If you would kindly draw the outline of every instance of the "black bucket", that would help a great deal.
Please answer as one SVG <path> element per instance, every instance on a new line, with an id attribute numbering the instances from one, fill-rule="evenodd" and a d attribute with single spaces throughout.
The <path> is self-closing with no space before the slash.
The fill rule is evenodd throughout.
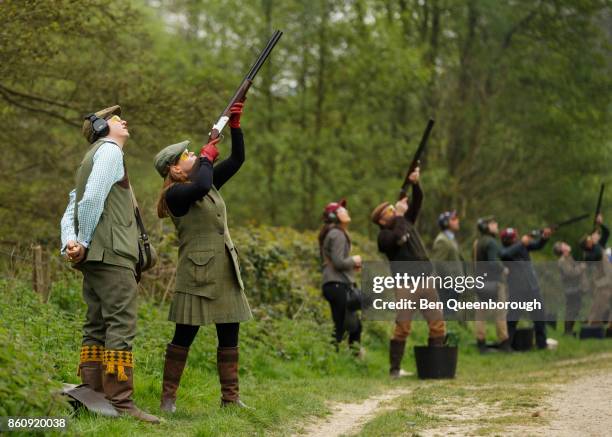
<path id="1" fill-rule="evenodd" d="M 534 332 L 533 328 L 520 328 L 515 331 L 514 336 L 512 340 L 512 348 L 517 351 L 525 351 L 533 349 L 534 345 Z"/>
<path id="2" fill-rule="evenodd" d="M 603 326 L 582 326 L 580 332 L 579 339 L 587 339 L 591 338 L 598 339 L 603 339 L 605 336 L 605 331 Z"/>
<path id="3" fill-rule="evenodd" d="M 418 377 L 422 379 L 433 379 L 454 378 L 456 373 L 456 369 L 458 358 L 458 346 L 443 346 L 439 347 L 421 346 L 415 346 L 414 349 Z"/>

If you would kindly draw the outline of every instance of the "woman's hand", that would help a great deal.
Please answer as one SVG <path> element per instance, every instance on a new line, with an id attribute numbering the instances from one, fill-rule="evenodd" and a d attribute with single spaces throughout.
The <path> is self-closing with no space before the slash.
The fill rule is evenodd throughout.
<path id="1" fill-rule="evenodd" d="M 230 114 L 229 124 L 231 128 L 240 128 L 240 120 L 244 105 L 244 103 L 242 102 L 238 102 L 231 106 L 230 111 L 231 116 Z"/>
<path id="2" fill-rule="evenodd" d="M 201 148 L 200 156 L 208 159 L 212 163 L 214 163 L 218 157 L 219 152 L 216 146 L 221 139 L 221 136 L 211 141 Z"/>
<path id="3" fill-rule="evenodd" d="M 360 255 L 356 255 L 352 257 L 352 258 L 354 262 L 354 269 L 357 270 L 361 269 L 362 265 L 362 259 Z"/>

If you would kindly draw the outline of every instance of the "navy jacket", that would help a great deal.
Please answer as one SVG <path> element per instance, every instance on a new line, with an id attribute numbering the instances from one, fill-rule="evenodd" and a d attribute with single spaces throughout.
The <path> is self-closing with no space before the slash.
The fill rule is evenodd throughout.
<path id="1" fill-rule="evenodd" d="M 531 251 L 542 249 L 549 239 L 539 238 L 526 246 L 520 241 L 502 249 L 500 255 L 506 266 L 509 270 L 509 274 L 507 279 L 508 283 L 509 293 L 511 300 L 518 300 L 541 295 L 536 273 L 531 261 L 530 254 Z"/>

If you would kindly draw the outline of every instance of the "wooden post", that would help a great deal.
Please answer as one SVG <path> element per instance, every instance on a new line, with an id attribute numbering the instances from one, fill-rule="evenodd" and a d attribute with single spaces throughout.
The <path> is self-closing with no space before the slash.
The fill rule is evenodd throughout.
<path id="1" fill-rule="evenodd" d="M 38 244 L 32 246 L 32 257 L 33 263 L 32 268 L 33 288 L 40 296 L 42 302 L 46 303 L 49 296 L 49 271 L 48 260 L 44 260 L 42 247 Z"/>

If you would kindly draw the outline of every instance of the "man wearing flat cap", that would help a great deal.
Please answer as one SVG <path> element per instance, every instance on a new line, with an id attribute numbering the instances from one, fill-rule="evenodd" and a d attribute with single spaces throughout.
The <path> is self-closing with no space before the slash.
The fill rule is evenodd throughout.
<path id="1" fill-rule="evenodd" d="M 456 235 L 460 228 L 460 220 L 456 211 L 451 210 L 443 212 L 439 215 L 437 220 L 440 231 L 434 240 L 433 244 L 432 259 L 434 263 L 437 275 L 441 277 L 451 277 L 456 278 L 464 275 L 464 262 L 457 239 Z M 462 295 L 451 287 L 444 287 L 438 290 L 440 300 L 446 303 L 450 298 L 458 298 Z M 444 310 L 445 317 L 454 314 L 445 303 Z"/>
<path id="2" fill-rule="evenodd" d="M 608 323 L 608 329 L 612 328 L 612 320 L 610 320 L 610 310 L 612 307 L 612 265 L 605 253 L 606 247 L 610 234 L 609 228 L 603 222 L 603 218 L 602 214 L 598 214 L 596 218 L 597 229 L 592 233 L 583 237 L 580 242 L 580 246 L 583 251 L 583 258 L 587 263 L 593 286 L 593 297 L 589 314 L 588 319 L 589 324 L 593 326 L 599 326 L 606 322 Z"/>
<path id="3" fill-rule="evenodd" d="M 133 366 L 132 344 L 136 334 L 137 298 L 136 264 L 139 260 L 138 231 L 134 207 L 135 203 L 124 162 L 123 148 L 129 137 L 127 122 L 121 119 L 121 108 L 116 105 L 86 116 L 83 124 L 82 133 L 90 145 L 77 171 L 75 188 L 70 192 L 68 205 L 61 221 L 62 254 L 83 274 L 83 296 L 87 306 L 78 373 L 83 383 L 88 385 L 95 391 L 102 392 L 120 414 L 126 414 L 147 422 L 159 423 L 159 419 L 137 408 L 133 400 Z"/>
<path id="4" fill-rule="evenodd" d="M 391 271 L 394 275 L 407 273 L 412 276 L 429 275 L 433 269 L 426 250 L 416 227 L 416 223 L 422 204 L 423 195 L 419 182 L 419 167 L 410 175 L 409 180 L 412 186 L 412 197 L 409 204 L 407 196 L 400 200 L 394 206 L 387 202 L 380 203 L 373 211 L 371 215 L 371 220 L 381 228 L 378 237 L 378 248 L 388 259 L 391 263 Z M 407 310 L 398 311 L 393 335 L 390 341 L 390 376 L 396 378 L 405 375 L 401 367 L 401 363 L 405 349 L 406 341 L 411 331 L 411 321 L 415 310 Z M 423 309 L 421 313 L 428 323 L 429 331 L 428 346 L 443 346 L 446 332 L 446 326 L 441 310 Z M 439 302 L 436 288 L 424 286 L 416 290 L 396 289 L 396 300 L 405 299 L 416 301 L 423 299 L 433 302 Z"/>
<path id="5" fill-rule="evenodd" d="M 479 300 L 495 299 L 499 302 L 506 302 L 508 294 L 506 280 L 509 271 L 501 260 L 501 246 L 496 238 L 499 232 L 497 221 L 493 215 L 481 217 L 477 220 L 478 238 L 473 242 L 472 255 L 476 275 L 486 276 L 485 286 L 481 292 L 477 292 Z M 506 319 L 508 313 L 504 310 L 490 310 L 478 309 L 475 313 L 475 325 L 477 344 L 480 353 L 484 354 L 489 352 L 486 341 L 486 322 L 488 318 L 494 318 L 495 322 L 499 349 L 505 352 L 512 352 Z"/>

